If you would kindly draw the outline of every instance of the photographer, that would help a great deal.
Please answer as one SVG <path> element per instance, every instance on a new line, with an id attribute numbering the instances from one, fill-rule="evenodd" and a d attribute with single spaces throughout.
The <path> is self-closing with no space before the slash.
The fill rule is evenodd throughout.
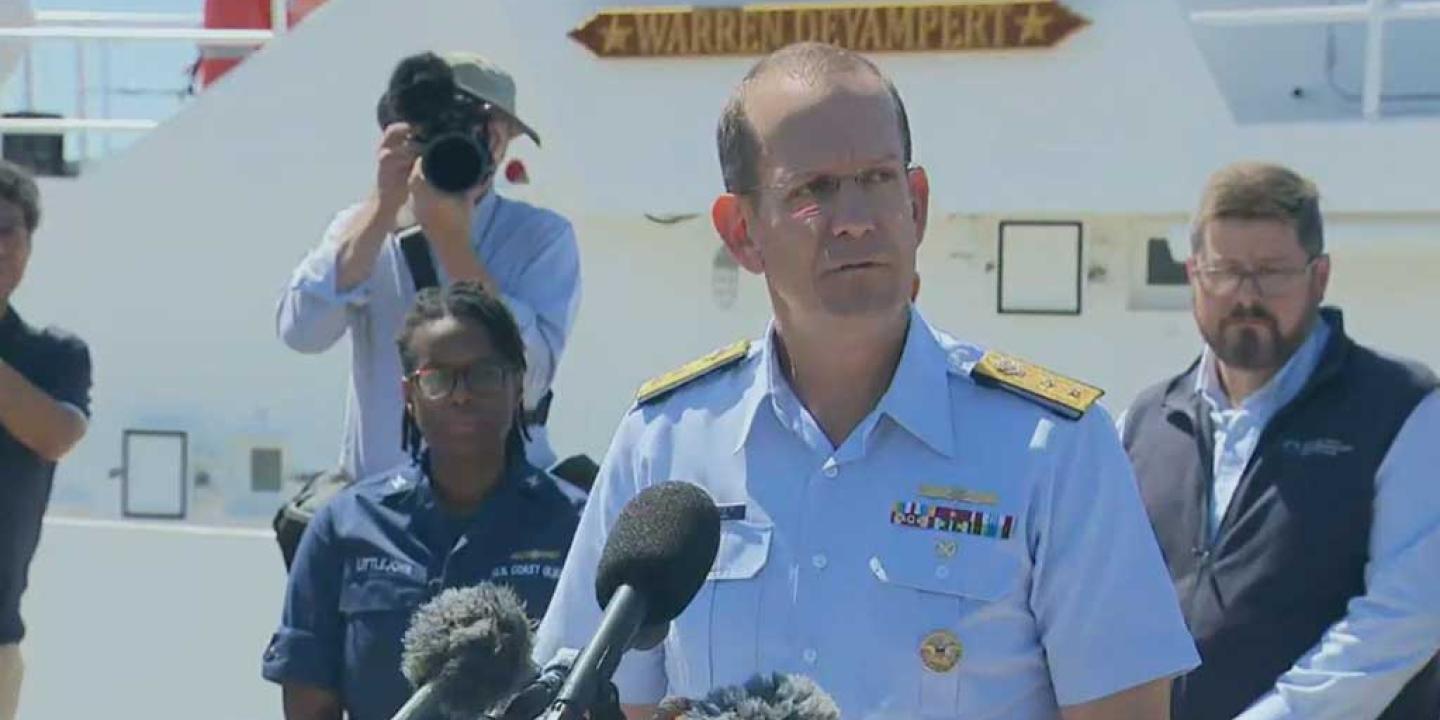
<path id="1" fill-rule="evenodd" d="M 341 464 L 356 479 L 386 471 L 407 461 L 401 447 L 401 364 L 393 344 L 407 310 L 428 273 L 443 285 L 462 280 L 472 281 L 503 301 L 515 318 L 524 341 L 527 369 L 523 384 L 528 459 L 546 469 L 556 461 L 544 427 L 549 407 L 549 390 L 579 303 L 580 286 L 578 249 L 570 223 L 556 213 L 497 196 L 492 181 L 511 140 L 523 132 L 538 144 L 539 136 L 517 116 L 515 83 L 508 73 L 476 54 L 421 54 L 405 58 L 395 69 L 379 111 L 383 134 L 379 146 L 374 190 L 361 202 L 338 213 L 318 246 L 300 263 L 277 306 L 277 332 L 288 346 L 302 353 L 323 353 L 349 331 L 352 357 Z M 419 226 L 399 222 L 403 209 Z"/>

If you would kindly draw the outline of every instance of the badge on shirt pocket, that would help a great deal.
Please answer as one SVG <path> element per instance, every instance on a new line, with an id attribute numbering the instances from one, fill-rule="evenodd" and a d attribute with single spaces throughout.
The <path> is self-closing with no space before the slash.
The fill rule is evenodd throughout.
<path id="1" fill-rule="evenodd" d="M 871 613 L 888 618 L 889 632 L 880 641 L 894 646 L 876 649 L 876 654 L 895 666 L 893 682 L 897 687 L 914 687 L 915 707 L 897 709 L 914 718 L 954 718 L 963 706 L 962 690 L 995 669 L 997 647 L 1016 631 L 1012 619 L 1022 614 L 1013 607 L 1023 602 L 1025 566 L 1020 556 L 1024 548 L 981 536 L 935 532 L 921 532 L 908 527 L 889 527 L 869 563 L 874 579 Z"/>

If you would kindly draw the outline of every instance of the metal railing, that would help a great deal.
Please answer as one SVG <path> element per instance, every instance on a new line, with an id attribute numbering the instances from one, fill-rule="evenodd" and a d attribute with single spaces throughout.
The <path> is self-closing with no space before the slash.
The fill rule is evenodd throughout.
<path id="1" fill-rule="evenodd" d="M 1383 87 L 1385 25 L 1392 21 L 1440 19 L 1440 0 L 1413 0 L 1406 2 L 1395 0 L 1367 0 L 1366 2 L 1343 5 L 1328 5 L 1195 11 L 1188 16 L 1194 24 L 1217 27 L 1249 27 L 1287 25 L 1317 25 L 1328 26 L 1365 23 L 1367 27 L 1361 102 L 1363 117 L 1375 120 L 1380 115 Z"/>
<path id="2" fill-rule="evenodd" d="M 84 156 L 89 154 L 89 133 L 130 133 L 145 132 L 157 126 L 158 121 L 139 118 L 111 118 L 107 94 L 103 95 L 100 117 L 88 117 L 89 94 L 87 72 L 87 47 L 98 46 L 102 86 L 108 90 L 111 45 L 118 42 L 175 42 L 193 44 L 203 49 L 212 48 L 252 49 L 262 45 L 288 30 L 287 0 L 271 0 L 271 29 L 215 29 L 202 27 L 203 18 L 197 14 L 96 11 L 38 11 L 34 13 L 34 24 L 26 27 L 0 27 L 0 43 L 20 43 L 24 45 L 21 72 L 23 102 L 27 110 L 34 110 L 36 85 L 32 43 L 39 41 L 72 41 L 75 49 L 76 114 L 72 117 L 56 118 L 17 117 L 0 119 L 0 134 L 44 134 L 78 132 Z"/>

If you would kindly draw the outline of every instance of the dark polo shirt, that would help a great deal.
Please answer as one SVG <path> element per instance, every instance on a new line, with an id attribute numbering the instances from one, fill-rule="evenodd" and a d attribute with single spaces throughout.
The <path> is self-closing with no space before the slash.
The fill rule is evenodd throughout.
<path id="1" fill-rule="evenodd" d="M 0 644 L 16 643 L 22 639 L 25 630 L 20 615 L 20 600 L 27 583 L 29 567 L 39 540 L 42 519 L 50 496 L 55 465 L 18 441 L 4 424 L 0 424 Z M 29 327 L 11 307 L 0 318 L 0 359 L 57 401 L 73 405 L 88 416 L 90 411 L 91 366 L 88 348 L 79 338 L 52 328 L 38 329 Z"/>

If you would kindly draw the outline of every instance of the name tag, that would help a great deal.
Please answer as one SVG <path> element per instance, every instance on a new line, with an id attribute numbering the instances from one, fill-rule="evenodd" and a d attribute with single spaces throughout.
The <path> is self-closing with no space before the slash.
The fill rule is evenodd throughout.
<path id="1" fill-rule="evenodd" d="M 737 504 L 727 504 L 717 505 L 721 522 L 728 521 L 744 520 L 746 517 L 746 505 L 742 503 Z"/>
<path id="2" fill-rule="evenodd" d="M 491 572 L 490 580 L 500 580 L 522 578 L 542 578 L 546 580 L 558 581 L 562 568 L 559 563 L 549 563 L 534 562 L 530 563 L 514 563 L 496 566 Z"/>
<path id="3" fill-rule="evenodd" d="M 362 575 L 396 575 L 413 578 L 419 577 L 416 566 L 406 561 L 382 556 L 365 556 L 354 560 L 354 568 L 356 573 Z"/>

